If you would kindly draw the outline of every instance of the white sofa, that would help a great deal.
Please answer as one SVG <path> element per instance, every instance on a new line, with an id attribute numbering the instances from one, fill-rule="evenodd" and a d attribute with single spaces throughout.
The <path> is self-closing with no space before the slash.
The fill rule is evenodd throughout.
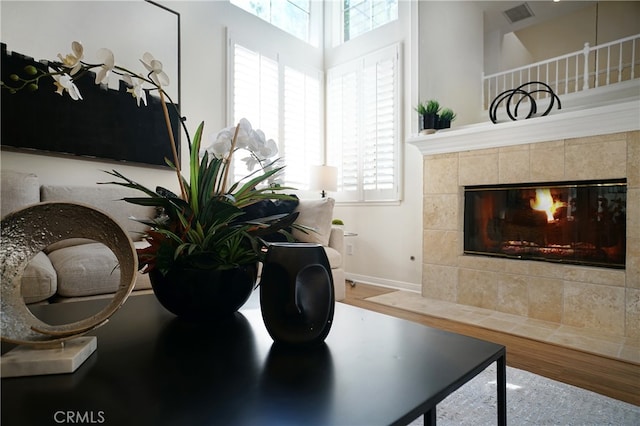
<path id="1" fill-rule="evenodd" d="M 72 239 L 55 243 L 33 258 L 22 277 L 21 290 L 26 303 L 63 301 L 74 298 L 113 293 L 117 290 L 120 280 L 116 257 L 105 245 L 87 239 Z M 85 186 L 67 186 L 42 184 L 35 174 L 2 170 L 1 175 L 0 213 L 2 217 L 13 211 L 41 201 L 71 201 L 91 205 L 111 215 L 130 235 L 136 246 L 142 246 L 146 244 L 141 238 L 146 229 L 144 225 L 130 219 L 131 216 L 142 218 L 153 217 L 156 209 L 127 203 L 121 199 L 127 196 L 140 196 L 139 192 L 115 185 Z M 336 289 L 336 300 L 342 300 L 345 294 L 343 261 L 344 241 L 342 230 L 331 226 L 331 216 L 333 212 L 333 200 L 327 198 L 326 201 L 311 201 L 301 200 L 297 208 L 300 213 L 298 221 L 317 230 L 312 233 L 294 235 L 302 241 L 316 242 L 324 246 L 329 260 Z M 148 275 L 138 273 L 134 291 L 151 289 Z"/>

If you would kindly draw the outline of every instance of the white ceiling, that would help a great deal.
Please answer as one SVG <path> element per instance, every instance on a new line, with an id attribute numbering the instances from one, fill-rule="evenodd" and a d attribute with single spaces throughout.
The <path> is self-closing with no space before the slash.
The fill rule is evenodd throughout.
<path id="1" fill-rule="evenodd" d="M 563 1 L 555 2 L 551 0 L 540 1 L 536 0 L 530 0 L 526 1 L 535 16 L 527 18 L 512 25 L 503 13 L 503 11 L 522 4 L 525 0 L 519 1 L 482 1 L 478 2 L 480 6 L 484 11 L 484 20 L 485 32 L 491 32 L 499 29 L 504 34 L 515 31 L 552 19 L 568 14 L 597 3 L 597 1 Z"/>

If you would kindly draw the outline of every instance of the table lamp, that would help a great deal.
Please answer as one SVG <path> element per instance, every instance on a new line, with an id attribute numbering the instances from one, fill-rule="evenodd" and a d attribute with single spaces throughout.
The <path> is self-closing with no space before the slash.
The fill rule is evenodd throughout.
<path id="1" fill-rule="evenodd" d="M 319 166 L 312 166 L 311 168 L 310 189 L 315 190 L 321 190 L 322 199 L 325 198 L 327 190 L 333 192 L 337 191 L 337 167 L 324 165 Z"/>

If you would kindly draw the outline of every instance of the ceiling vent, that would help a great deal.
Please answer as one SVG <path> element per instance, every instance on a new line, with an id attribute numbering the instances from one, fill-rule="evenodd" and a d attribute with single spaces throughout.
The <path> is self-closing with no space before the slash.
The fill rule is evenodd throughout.
<path id="1" fill-rule="evenodd" d="M 504 11 L 503 13 L 510 23 L 513 24 L 520 21 L 534 16 L 533 12 L 527 3 L 523 3 L 519 5 Z"/>

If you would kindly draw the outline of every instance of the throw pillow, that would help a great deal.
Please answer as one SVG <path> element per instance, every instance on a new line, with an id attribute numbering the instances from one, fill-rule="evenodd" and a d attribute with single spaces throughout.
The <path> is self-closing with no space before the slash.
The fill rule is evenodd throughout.
<path id="1" fill-rule="evenodd" d="M 40 202 L 40 186 L 38 177 L 34 174 L 2 170 L 1 174 L 0 197 L 0 215 L 3 217 L 12 212 L 36 203 Z"/>
<path id="2" fill-rule="evenodd" d="M 291 196 L 295 198 L 291 200 L 262 200 L 253 204 L 243 208 L 245 214 L 240 217 L 240 220 L 245 221 L 264 218 L 281 214 L 287 214 L 293 212 L 299 202 L 297 196 L 291 193 Z"/>
<path id="3" fill-rule="evenodd" d="M 291 200 L 263 200 L 244 208 L 245 214 L 241 216 L 238 220 L 245 221 L 260 219 L 276 215 L 292 213 L 298 204 L 299 201 L 296 195 L 292 194 L 290 195 L 295 198 Z M 287 237 L 279 231 L 271 234 L 262 236 L 262 239 L 269 242 L 287 242 Z M 291 233 L 291 229 L 287 227 L 284 231 Z"/>
<path id="4" fill-rule="evenodd" d="M 294 228 L 292 234 L 297 241 L 303 242 L 316 243 L 324 246 L 328 246 L 331 230 L 331 224 L 335 200 L 332 198 L 324 198 L 317 200 L 301 200 L 295 211 L 299 213 L 298 219 L 294 222 L 312 229 L 306 232 Z"/>

